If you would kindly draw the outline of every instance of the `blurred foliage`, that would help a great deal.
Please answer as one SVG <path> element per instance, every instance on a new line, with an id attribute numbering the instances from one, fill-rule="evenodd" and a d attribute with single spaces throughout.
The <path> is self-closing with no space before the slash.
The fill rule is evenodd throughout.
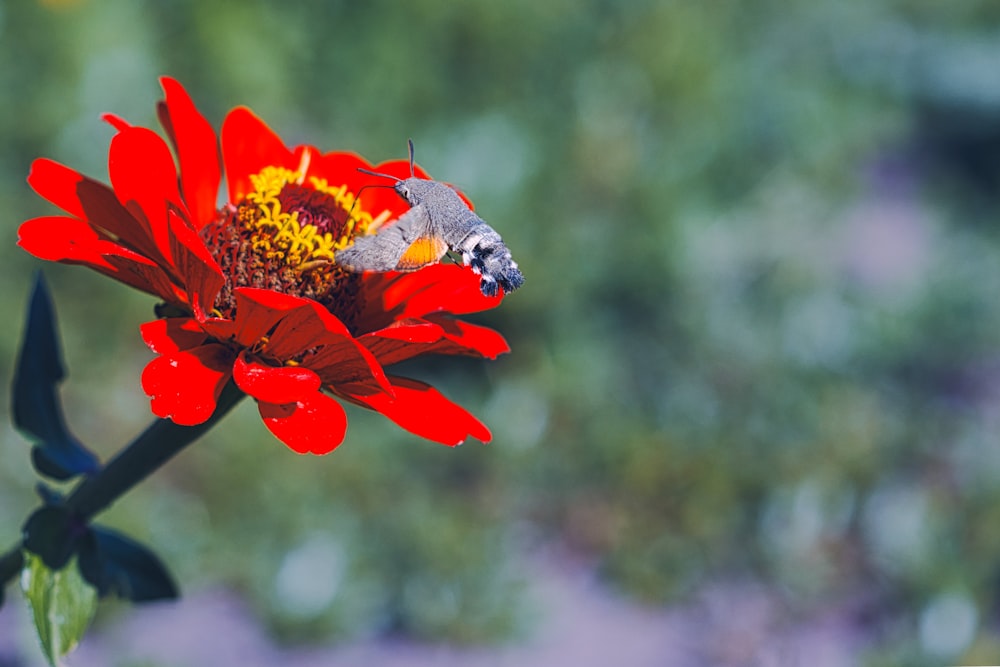
<path id="1" fill-rule="evenodd" d="M 851 600 L 872 635 L 871 664 L 962 662 L 997 644 L 1000 543 L 1000 199 L 1000 5 L 983 0 L 953 3 L 916 0 L 714 3 L 656 1 L 350 2 L 9 0 L 0 4 L 0 203 L 8 218 L 0 251 L 4 312 L 21 313 L 36 262 L 13 247 L 18 222 L 50 211 L 23 183 L 32 158 L 48 155 L 103 179 L 109 130 L 97 118 L 105 110 L 151 126 L 159 73 L 179 77 L 214 124 L 235 104 L 248 104 L 290 142 L 358 151 L 374 161 L 403 156 L 408 136 L 428 171 L 463 188 L 507 242 L 528 278 L 525 288 L 479 320 L 506 333 L 515 351 L 496 363 L 446 359 L 414 369 L 488 421 L 495 443 L 452 451 L 411 438 L 375 415 L 352 412 L 347 444 L 325 460 L 294 457 L 242 411 L 110 512 L 108 520 L 156 547 L 187 586 L 220 581 L 240 588 L 288 641 L 389 632 L 478 643 L 524 633 L 519 556 L 534 545 L 561 541 L 597 563 L 610 582 L 646 601 L 676 601 L 707 582 L 745 576 L 765 578 L 806 610 Z M 75 430 L 106 457 L 149 419 L 137 376 L 147 358 L 136 325 L 152 316 L 149 299 L 80 269 L 46 266 L 62 321 L 70 378 L 64 390 Z M 0 525 L 12 539 L 31 501 L 27 444 L 8 431 L 0 443 Z M 20 324 L 9 316 L 0 339 L 0 370 L 9 378 Z"/>

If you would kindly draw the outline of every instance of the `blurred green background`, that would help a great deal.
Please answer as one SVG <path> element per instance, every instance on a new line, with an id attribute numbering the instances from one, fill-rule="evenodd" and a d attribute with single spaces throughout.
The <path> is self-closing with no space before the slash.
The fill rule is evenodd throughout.
<path id="1" fill-rule="evenodd" d="M 24 184 L 31 160 L 46 155 L 104 180 L 110 128 L 98 120 L 104 110 L 153 127 L 158 74 L 178 77 L 216 128 L 230 107 L 248 104 L 288 142 L 359 152 L 374 162 L 404 156 L 408 136 L 429 173 L 460 186 L 508 243 L 528 282 L 499 308 L 476 319 L 505 333 L 514 351 L 495 363 L 438 358 L 409 368 L 482 417 L 494 429 L 494 443 L 451 450 L 410 436 L 376 414 L 351 410 L 347 443 L 326 458 L 295 457 L 267 433 L 249 404 L 114 508 L 104 520 L 155 546 L 188 591 L 219 583 L 241 593 L 280 641 L 298 643 L 392 635 L 432 641 L 486 644 L 530 638 L 532 617 L 526 598 L 525 556 L 552 547 L 594 567 L 608 586 L 648 605 L 682 604 L 709 586 L 758 581 L 798 614 L 847 613 L 866 638 L 857 659 L 873 665 L 971 663 L 1000 657 L 1000 5 L 986 0 L 951 3 L 928 0 L 696 2 L 675 1 L 348 2 L 0 0 L 0 278 L 0 371 L 3 407 L 35 261 L 14 247 L 19 222 L 53 210 Z M 136 327 L 152 317 L 152 300 L 81 268 L 47 265 L 71 373 L 63 391 L 74 430 L 106 458 L 151 420 L 138 375 L 149 358 Z M 5 418 L 0 447 L 0 543 L 13 542 L 35 499 L 27 446 Z"/>

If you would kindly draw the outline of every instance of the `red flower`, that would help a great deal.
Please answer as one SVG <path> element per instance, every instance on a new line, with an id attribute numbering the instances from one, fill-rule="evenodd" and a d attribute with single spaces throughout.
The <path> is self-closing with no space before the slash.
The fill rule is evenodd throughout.
<path id="1" fill-rule="evenodd" d="M 391 189 L 361 187 L 384 183 L 358 171 L 358 167 L 409 177 L 409 162 L 395 161 L 373 166 L 352 153 L 321 153 L 309 145 L 290 149 L 248 108 L 235 108 L 223 121 L 220 149 L 215 132 L 177 81 L 163 77 L 164 98 L 157 110 L 175 153 L 158 134 L 110 115 L 104 118 L 118 130 L 109 147 L 110 188 L 49 159 L 35 160 L 28 181 L 37 193 L 69 214 L 28 219 L 19 229 L 19 245 L 40 259 L 85 265 L 164 300 L 156 320 L 141 326 L 144 341 L 157 356 L 143 371 L 142 382 L 154 413 L 183 425 L 203 424 L 212 414 L 221 391 L 230 379 L 256 400 L 263 421 L 273 434 L 298 453 L 326 454 L 342 442 L 347 425 L 344 410 L 329 394 L 381 413 L 412 433 L 452 446 L 470 436 L 489 442 L 491 432 L 476 418 L 423 382 L 385 374 L 385 366 L 423 354 L 457 354 L 493 358 L 509 350 L 504 338 L 495 331 L 450 317 L 496 307 L 501 299 L 482 296 L 477 275 L 467 267 L 439 263 L 412 273 L 351 273 L 336 265 L 333 252 L 349 244 L 355 235 L 398 218 L 408 207 Z M 221 209 L 216 202 L 224 169 L 229 195 Z"/>

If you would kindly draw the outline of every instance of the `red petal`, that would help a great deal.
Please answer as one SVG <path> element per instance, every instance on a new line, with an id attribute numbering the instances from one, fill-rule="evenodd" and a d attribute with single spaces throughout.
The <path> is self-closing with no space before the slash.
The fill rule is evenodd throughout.
<path id="1" fill-rule="evenodd" d="M 129 122 L 116 114 L 106 112 L 100 115 L 101 119 L 111 125 L 118 131 L 123 130 L 132 126 Z"/>
<path id="2" fill-rule="evenodd" d="M 148 363 L 142 374 L 142 388 L 151 398 L 151 410 L 159 417 L 172 419 L 178 425 L 195 425 L 203 423 L 214 413 L 219 395 L 232 373 L 233 357 L 231 351 L 222 345 L 213 343 L 159 357 Z"/>
<path id="3" fill-rule="evenodd" d="M 428 332 L 436 330 L 437 334 L 433 339 L 424 340 L 402 337 L 396 332 L 409 329 L 413 326 L 391 327 L 365 335 L 360 340 L 376 357 L 381 365 L 386 366 L 424 354 L 466 355 L 494 359 L 500 354 L 508 352 L 510 348 L 502 335 L 492 329 L 449 318 L 431 315 L 432 322 L 427 322 L 423 325 Z"/>
<path id="4" fill-rule="evenodd" d="M 140 257 L 101 237 L 94 229 L 79 219 L 60 216 L 46 216 L 25 221 L 18 230 L 18 245 L 36 257 L 50 261 L 61 261 L 86 264 L 95 268 L 115 269 L 104 257 L 105 254 L 119 252 L 128 253 L 133 257 Z"/>
<path id="5" fill-rule="evenodd" d="M 492 437 L 488 428 L 467 411 L 449 400 L 431 386 L 412 379 L 390 376 L 395 396 L 391 398 L 383 394 L 362 395 L 354 394 L 345 397 L 352 401 L 381 413 L 401 427 L 419 436 L 450 446 L 460 445 L 469 436 L 488 443 Z"/>
<path id="6" fill-rule="evenodd" d="M 361 339 L 376 338 L 395 341 L 409 344 L 414 343 L 433 343 L 441 340 L 444 333 L 440 325 L 423 320 L 404 320 L 395 323 L 378 331 L 364 335 Z M 371 345 L 365 342 L 366 346 L 371 350 Z"/>
<path id="7" fill-rule="evenodd" d="M 330 187 L 346 186 L 347 190 L 357 196 L 359 210 L 364 210 L 374 217 L 378 217 L 384 210 L 389 210 L 393 219 L 408 211 L 409 206 L 391 187 L 391 181 L 359 172 L 359 168 L 370 170 L 374 169 L 373 165 L 354 153 L 344 152 L 333 152 L 318 154 L 312 149 L 307 149 L 312 151 L 306 176 L 324 179 Z M 297 157 L 308 148 L 300 146 L 296 152 Z M 380 186 L 364 188 L 367 184 Z"/>
<path id="8" fill-rule="evenodd" d="M 309 369 L 298 366 L 290 366 L 278 367 L 270 366 L 248 359 L 244 350 L 237 358 L 233 368 L 235 382 L 240 389 L 260 401 L 277 404 L 288 404 L 303 400 L 320 389 L 321 385 L 320 377 Z"/>
<path id="9" fill-rule="evenodd" d="M 72 169 L 52 160 L 41 158 L 33 161 L 27 181 L 32 188 L 42 197 L 76 217 L 83 218 L 88 217 L 80 196 L 80 184 L 89 183 L 92 188 L 102 191 L 105 201 L 120 207 L 112 191 L 104 185 L 89 179 Z M 126 211 L 120 210 L 121 216 L 131 218 Z"/>
<path id="10" fill-rule="evenodd" d="M 266 349 L 280 358 L 289 358 L 306 350 L 314 350 L 301 362 L 320 373 L 324 384 L 335 384 L 343 382 L 359 383 L 374 391 L 381 391 L 391 395 L 391 387 L 381 366 L 370 351 L 354 338 L 339 319 L 317 303 L 307 299 L 307 307 L 289 313 L 277 326 Z"/>
<path id="11" fill-rule="evenodd" d="M 221 339 L 233 339 L 246 348 L 267 340 L 260 348 L 261 355 L 284 361 L 295 359 L 318 374 L 325 385 L 354 381 L 369 391 L 391 392 L 391 388 L 382 369 L 371 352 L 355 339 L 341 321 L 314 301 L 257 288 L 237 288 L 235 292 L 236 304 L 236 320 L 206 320 L 201 324 L 212 336 Z"/>
<path id="12" fill-rule="evenodd" d="M 427 318 L 442 327 L 445 333 L 445 341 L 432 351 L 437 354 L 469 354 L 490 359 L 494 359 L 501 354 L 509 352 L 510 348 L 505 338 L 498 332 L 492 329 L 447 317 L 432 315 Z"/>
<path id="13" fill-rule="evenodd" d="M 347 426 L 347 418 L 342 406 L 335 400 L 321 393 L 317 392 L 294 403 L 280 405 L 263 402 L 258 402 L 258 408 L 264 424 L 275 436 L 295 452 L 304 454 L 309 453 L 320 455 L 329 453 L 343 442 Z"/>
<path id="14" fill-rule="evenodd" d="M 372 165 L 357 154 L 349 152 L 330 152 L 322 154 L 316 154 L 311 157 L 307 176 L 314 176 L 326 180 L 330 186 L 347 185 L 357 196 L 360 185 L 374 177 L 359 172 L 357 168 L 373 169 Z M 389 185 L 390 181 L 381 181 L 379 185 Z M 366 201 L 362 194 L 362 202 Z"/>
<path id="15" fill-rule="evenodd" d="M 267 125 L 251 111 L 244 107 L 238 107 L 230 112 L 225 118 L 222 129 L 222 154 L 227 178 L 230 202 L 236 203 L 242 200 L 253 188 L 249 176 L 257 173 L 269 165 L 280 166 L 294 170 L 298 168 L 298 164 L 293 154 Z"/>
<path id="16" fill-rule="evenodd" d="M 237 342 L 247 347 L 253 346 L 270 333 L 287 313 L 303 306 L 306 300 L 293 296 L 265 289 L 251 288 L 237 288 L 235 292 L 236 310 L 235 320 L 229 325 L 229 330 Z M 285 359 L 295 356 L 304 348 L 297 348 L 286 357 L 276 354 L 274 356 Z"/>
<path id="17" fill-rule="evenodd" d="M 442 340 L 443 332 L 440 326 L 428 322 L 407 320 L 403 323 L 397 323 L 378 331 L 363 335 L 358 339 L 375 357 L 381 366 L 388 366 L 399 361 L 417 356 L 427 352 L 433 344 Z"/>
<path id="18" fill-rule="evenodd" d="M 196 314 L 202 319 L 212 307 L 219 291 L 225 283 L 225 279 L 220 268 L 199 235 L 173 210 L 168 211 L 170 250 L 175 266 L 187 289 L 189 301 Z"/>
<path id="19" fill-rule="evenodd" d="M 115 193 L 121 203 L 138 219 L 144 223 L 160 254 L 169 261 L 171 257 L 167 214 L 171 205 L 183 208 L 177 182 L 177 172 L 169 148 L 159 136 L 147 128 L 133 127 L 119 132 L 112 140 L 109 152 L 109 172 Z"/>
<path id="20" fill-rule="evenodd" d="M 353 336 L 343 323 L 334 315 L 314 301 L 303 299 L 298 307 L 288 310 L 271 335 L 267 350 L 280 358 L 288 358 L 296 355 L 307 349 L 336 342 L 347 341 L 355 345 Z"/>
<path id="21" fill-rule="evenodd" d="M 185 202 L 191 215 L 194 228 L 199 229 L 215 218 L 219 187 L 221 180 L 220 154 L 215 132 L 211 125 L 197 109 L 181 84 L 169 77 L 162 77 L 160 81 L 165 93 L 165 100 L 158 105 L 158 115 L 175 148 L 180 166 L 181 184 Z"/>
<path id="22" fill-rule="evenodd" d="M 120 203 L 111 189 L 105 185 L 88 178 L 65 166 L 47 159 L 34 160 L 28 179 L 29 185 L 41 196 L 72 215 L 85 220 L 96 229 L 105 230 L 115 237 L 124 245 L 156 261 L 161 261 L 162 257 L 155 245 L 147 227 L 128 212 Z"/>
<path id="23" fill-rule="evenodd" d="M 428 314 L 440 312 L 458 314 L 477 312 L 494 308 L 502 302 L 502 295 L 487 297 L 482 294 L 480 287 L 480 278 L 470 268 L 448 263 L 431 265 L 411 273 L 400 273 L 366 274 L 364 284 L 366 301 L 368 306 L 363 317 L 363 327 L 369 331 L 382 328 L 394 320 L 423 317 Z"/>
<path id="24" fill-rule="evenodd" d="M 170 354 L 183 350 L 187 350 L 203 345 L 208 337 L 205 332 L 193 318 L 175 317 L 156 320 L 142 324 L 140 330 L 143 340 L 152 351 L 157 354 Z"/>
<path id="25" fill-rule="evenodd" d="M 28 220 L 20 226 L 18 245 L 33 255 L 42 259 L 72 264 L 83 264 L 128 285 L 175 303 L 184 301 L 160 266 L 145 257 L 106 239 L 83 221 L 74 218 L 51 216 Z"/>
<path id="26" fill-rule="evenodd" d="M 159 297 L 169 303 L 181 305 L 187 305 L 187 295 L 175 285 L 161 267 L 138 255 L 126 254 L 117 255 L 105 254 L 107 261 L 115 267 L 114 273 L 101 271 L 123 283 Z"/>

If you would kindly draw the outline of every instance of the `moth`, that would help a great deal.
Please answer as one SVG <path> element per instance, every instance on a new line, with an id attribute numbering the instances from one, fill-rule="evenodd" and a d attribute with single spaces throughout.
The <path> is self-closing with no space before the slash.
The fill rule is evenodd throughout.
<path id="1" fill-rule="evenodd" d="M 395 222 L 380 228 L 372 235 L 355 237 L 353 244 L 335 253 L 336 262 L 352 271 L 413 271 L 438 261 L 449 251 L 460 253 L 464 264 L 471 267 L 481 278 L 480 289 L 485 296 L 494 297 L 501 287 L 506 294 L 523 285 L 524 278 L 499 234 L 469 208 L 452 187 L 440 182 L 416 177 L 414 173 L 414 149 L 411 139 L 408 143 L 411 176 L 405 179 L 360 168 L 361 172 L 396 181 L 392 188 L 412 207 Z"/>

